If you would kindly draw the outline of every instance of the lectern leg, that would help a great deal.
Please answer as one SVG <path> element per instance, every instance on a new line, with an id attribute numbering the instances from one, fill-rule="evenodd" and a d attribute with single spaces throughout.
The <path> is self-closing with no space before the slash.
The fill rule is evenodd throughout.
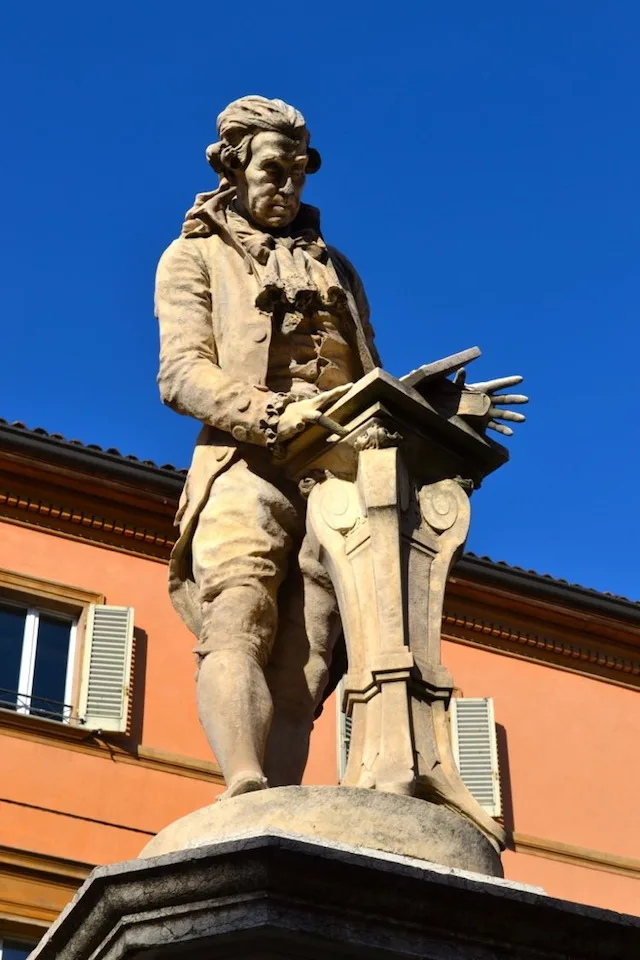
<path id="1" fill-rule="evenodd" d="M 451 806 L 476 823 L 498 846 L 502 839 L 502 828 L 482 809 L 463 784 L 453 758 L 447 726 L 446 710 L 452 690 L 452 680 L 440 661 L 440 633 L 444 592 L 450 567 L 465 542 L 469 524 L 469 500 L 457 481 L 447 479 L 413 490 L 398 448 L 362 449 L 354 482 L 331 477 L 316 484 L 310 492 L 307 515 L 307 530 L 312 547 L 331 576 L 337 595 L 347 645 L 349 668 L 344 684 L 346 708 L 352 720 L 351 748 L 342 784 L 422 797 Z"/>

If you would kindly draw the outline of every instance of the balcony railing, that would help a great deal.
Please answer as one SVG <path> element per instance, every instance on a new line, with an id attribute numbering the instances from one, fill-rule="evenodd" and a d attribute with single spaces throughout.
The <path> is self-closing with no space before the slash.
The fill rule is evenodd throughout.
<path id="1" fill-rule="evenodd" d="M 0 688 L 0 708 L 47 719 L 57 720 L 64 722 L 70 720 L 72 705 L 47 698 L 26 694 L 16 691 Z"/>

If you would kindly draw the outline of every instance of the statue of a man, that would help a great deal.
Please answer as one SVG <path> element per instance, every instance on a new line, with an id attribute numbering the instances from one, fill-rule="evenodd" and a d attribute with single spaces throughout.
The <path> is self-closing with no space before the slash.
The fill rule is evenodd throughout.
<path id="1" fill-rule="evenodd" d="M 218 117 L 219 141 L 208 148 L 206 156 L 221 180 L 216 191 L 199 195 L 186 217 L 181 234 L 162 256 L 157 273 L 156 306 L 161 336 L 159 384 L 163 402 L 203 424 L 176 518 L 181 530 L 170 564 L 170 589 L 174 606 L 197 638 L 199 716 L 228 785 L 227 797 L 272 785 L 300 784 L 307 758 L 310 732 L 327 687 L 331 657 L 341 627 L 331 581 L 305 542 L 305 500 L 279 467 L 274 450 L 302 430 L 367 371 L 379 365 L 362 284 L 346 257 L 323 242 L 317 210 L 300 202 L 306 176 L 320 168 L 302 113 L 281 101 L 251 96 L 232 102 Z"/>

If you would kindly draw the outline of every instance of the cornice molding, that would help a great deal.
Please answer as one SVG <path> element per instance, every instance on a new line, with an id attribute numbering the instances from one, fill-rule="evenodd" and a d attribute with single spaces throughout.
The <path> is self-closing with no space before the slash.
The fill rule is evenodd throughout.
<path id="1" fill-rule="evenodd" d="M 224 780 L 219 767 L 215 762 L 175 753 L 141 744 L 127 749 L 126 742 L 118 741 L 117 735 L 109 739 L 97 739 L 95 733 L 78 726 L 15 713 L 14 711 L 0 709 L 0 737 L 4 735 L 80 753 L 113 762 L 131 764 L 162 773 L 200 780 L 223 786 Z"/>
<path id="2" fill-rule="evenodd" d="M 602 608 L 585 610 L 578 601 L 573 605 L 567 602 L 566 596 L 561 600 L 551 592 L 548 597 L 530 594 L 522 585 L 522 593 L 498 583 L 490 583 L 485 580 L 457 576 L 455 572 L 447 581 L 445 607 L 464 612 L 479 619 L 491 621 L 496 610 L 500 612 L 500 618 L 523 632 L 544 632 L 552 636 L 556 632 L 561 636 L 584 637 L 588 643 L 597 644 L 603 640 L 629 652 L 632 658 L 636 655 L 640 656 L 640 621 L 634 619 L 634 605 L 617 605 L 614 611 L 604 596 Z"/>
<path id="3" fill-rule="evenodd" d="M 537 837 L 517 832 L 514 832 L 510 838 L 514 852 L 555 860 L 580 867 L 619 875 L 635 879 L 640 879 L 640 859 L 633 858 L 605 852 L 593 849 Z"/>
<path id="4" fill-rule="evenodd" d="M 67 504 L 49 502 L 32 495 L 2 488 L 0 492 L 0 518 L 7 522 L 38 529 L 46 529 L 48 533 L 67 538 L 97 543 L 104 547 L 153 559 L 167 561 L 175 540 L 164 532 L 147 527 L 140 527 L 115 516 L 98 516 L 85 509 Z"/>
<path id="5" fill-rule="evenodd" d="M 0 845 L 0 929 L 7 935 L 38 939 L 43 930 L 54 921 L 92 870 L 93 865 Z"/>
<path id="6" fill-rule="evenodd" d="M 605 647 L 606 640 L 600 647 L 586 643 L 581 644 L 516 629 L 445 609 L 443 616 L 443 638 L 455 642 L 483 648 L 511 656 L 543 663 L 547 665 L 632 689 L 640 689 L 640 660 L 624 658 Z"/>
<path id="7" fill-rule="evenodd" d="M 33 876 L 53 877 L 57 882 L 64 882 L 73 885 L 84 881 L 95 865 L 17 848 L 0 845 L 0 864 L 3 870 L 9 870 Z"/>
<path id="8" fill-rule="evenodd" d="M 91 591 L 81 588 L 39 578 L 0 568 L 0 593 L 6 592 L 10 594 L 23 596 L 30 602 L 36 597 L 49 603 L 69 607 L 80 610 L 87 605 L 92 603 L 103 604 L 106 600 L 102 593 Z"/>
<path id="9" fill-rule="evenodd" d="M 104 450 L 95 445 L 86 445 L 65 439 L 42 430 L 31 431 L 18 424 L 8 424 L 0 419 L 0 450 L 4 461 L 26 466 L 41 474 L 64 473 L 71 477 L 85 476 L 88 480 L 96 482 L 101 486 L 107 484 L 138 491 L 142 489 L 153 496 L 177 500 L 185 479 L 186 472 L 170 465 L 160 466 L 149 461 L 142 461 L 135 457 L 124 456 L 114 450 Z"/>
<path id="10" fill-rule="evenodd" d="M 636 625 L 640 624 L 640 602 L 576 584 L 502 562 L 497 562 L 468 552 L 460 558 L 455 566 L 452 580 L 460 579 L 483 585 L 491 590 L 497 589 L 518 596 L 541 600 L 547 605 L 585 612 L 609 619 L 626 620 Z"/>

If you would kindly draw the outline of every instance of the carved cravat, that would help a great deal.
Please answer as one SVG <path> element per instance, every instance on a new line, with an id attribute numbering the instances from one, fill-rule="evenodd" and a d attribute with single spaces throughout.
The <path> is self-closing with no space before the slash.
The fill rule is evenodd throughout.
<path id="1" fill-rule="evenodd" d="M 251 258 L 261 286 L 255 304 L 265 312 L 272 314 L 285 334 L 296 329 L 302 316 L 325 310 L 340 316 L 347 310 L 346 296 L 329 257 L 327 248 L 320 234 L 312 228 L 305 227 L 282 236 L 268 233 L 257 229 L 231 207 L 226 210 L 227 227 Z"/>

